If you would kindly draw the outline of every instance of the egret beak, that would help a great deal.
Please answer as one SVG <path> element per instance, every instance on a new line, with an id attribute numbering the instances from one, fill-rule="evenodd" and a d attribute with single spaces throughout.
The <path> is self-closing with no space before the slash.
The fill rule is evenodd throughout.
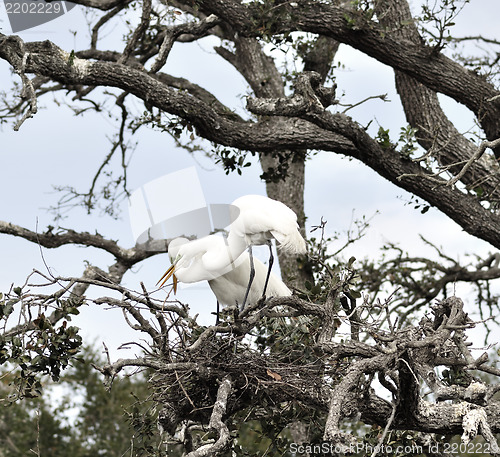
<path id="1" fill-rule="evenodd" d="M 172 276 L 173 282 L 173 286 L 174 294 L 176 293 L 178 280 L 176 276 L 175 275 L 175 265 L 171 265 L 157 283 L 156 285 L 160 287 L 161 288 Z"/>

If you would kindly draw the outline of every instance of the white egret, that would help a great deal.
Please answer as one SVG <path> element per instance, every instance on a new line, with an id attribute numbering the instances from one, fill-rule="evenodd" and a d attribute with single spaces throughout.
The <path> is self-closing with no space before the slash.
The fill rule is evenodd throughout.
<path id="1" fill-rule="evenodd" d="M 294 211 L 281 202 L 259 195 L 246 195 L 237 199 L 231 204 L 234 211 L 233 220 L 229 228 L 228 243 L 233 252 L 242 252 L 248 247 L 250 266 L 250 275 L 247 290 L 247 299 L 255 276 L 253 263 L 252 246 L 268 244 L 270 253 L 268 272 L 261 296 L 265 296 L 271 270 L 274 259 L 272 251 L 271 239 L 276 239 L 277 247 L 293 254 L 306 254 L 306 243 L 299 231 L 297 216 Z M 246 298 L 241 306 L 245 306 Z"/>
<path id="2" fill-rule="evenodd" d="M 232 305 L 241 306 L 246 299 L 248 303 L 255 304 L 261 298 L 266 280 L 268 281 L 267 288 L 270 296 L 290 296 L 292 291 L 273 273 L 268 278 L 266 266 L 258 259 L 253 259 L 255 276 L 251 288 L 248 284 L 251 266 L 250 256 L 245 250 L 237 256 L 233 257 L 235 251 L 231 249 L 226 239 L 215 235 L 211 235 L 200 239 L 190 241 L 185 238 L 176 238 L 169 243 L 168 252 L 173 265 L 168 269 L 159 282 L 162 286 L 170 277 L 174 278 L 174 286 L 178 280 L 185 283 L 191 283 L 206 280 L 216 297 L 218 305 Z"/>

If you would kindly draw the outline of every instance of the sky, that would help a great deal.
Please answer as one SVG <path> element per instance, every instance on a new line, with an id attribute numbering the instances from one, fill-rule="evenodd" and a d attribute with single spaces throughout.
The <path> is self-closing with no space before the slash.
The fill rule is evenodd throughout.
<path id="1" fill-rule="evenodd" d="M 34 118 L 27 120 L 17 133 L 7 124 L 0 132 L 0 219 L 42 232 L 53 223 L 48 207 L 55 205 L 59 197 L 52 187 L 69 185 L 85 191 L 103 156 L 109 151 L 109 137 L 117 127 L 105 113 L 87 113 L 77 118 L 68 107 L 54 103 L 50 95 L 40 101 L 41 108 Z M 423 216 L 409 202 L 409 195 L 382 178 L 363 164 L 329 153 L 322 152 L 313 156 L 307 163 L 305 198 L 308 230 L 322 219 L 327 221 L 327 235 L 338 231 L 340 238 L 334 250 L 343 243 L 354 218 L 373 217 L 370 230 L 362 240 L 349 248 L 346 257 L 378 256 L 378 250 L 388 240 L 398 243 L 412 254 L 433 255 L 432 250 L 419 242 L 420 233 L 451 255 L 463 259 L 467 251 L 482 256 L 494 250 L 491 246 L 464 233 L 454 222 L 433 208 Z M 261 170 L 256 162 L 241 175 L 229 175 L 199 152 L 193 156 L 178 148 L 168 135 L 144 127 L 135 138 L 137 145 L 129 171 L 129 188 L 135 189 L 154 179 L 183 168 L 195 166 L 207 201 L 211 203 L 229 203 L 244 194 L 265 194 L 265 188 L 259 177 Z M 335 76 L 342 103 L 354 103 L 374 94 L 388 94 L 389 103 L 373 99 L 348 113 L 364 125 L 374 118 L 373 128 L 390 128 L 393 141 L 397 138 L 400 127 L 405 124 L 390 68 L 342 44 L 336 60 L 344 66 Z M 114 261 L 110 255 L 93 248 L 63 247 L 56 250 L 45 249 L 21 239 L 0 234 L 0 290 L 8 289 L 11 284 L 20 285 L 34 268 L 63 276 L 81 276 L 85 260 L 104 269 Z M 212 50 L 214 42 L 206 39 L 197 43 L 175 45 L 163 71 L 188 78 L 215 93 L 223 103 L 241 112 L 248 90 L 242 78 Z M 124 356 L 116 349 L 121 343 L 137 339 L 136 333 L 125 326 L 120 311 L 99 309 L 94 305 L 84 308 L 75 321 L 86 338 L 98 342 L 105 341 L 113 355 Z M 80 6 L 60 18 L 18 34 L 26 41 L 51 39 L 67 50 L 85 46 L 88 37 L 85 33 L 85 19 Z M 119 242 L 123 247 L 132 247 L 134 242 L 124 201 L 122 218 L 115 220 L 97 213 L 87 214 L 81 209 L 72 210 L 59 225 L 81 231 L 98 232 Z M 498 19 L 500 12 L 499 0 L 471 0 L 456 26 L 458 35 L 482 34 L 498 39 Z M 147 260 L 125 275 L 124 285 L 136 289 L 142 280 L 150 291 L 169 264 L 166 253 Z M 179 290 L 179 299 L 191 304 L 192 313 L 200 313 L 199 322 L 206 324 L 214 322 L 206 303 L 216 303 L 205 283 Z M 472 118 L 465 108 L 442 96 L 442 105 L 459 129 L 465 131 L 474 125 Z M 0 60 L 0 87 L 7 90 L 13 79 L 6 63 Z M 3 2 L 0 2 L 0 25 L 2 33 L 9 33 Z M 108 30 L 104 39 L 111 43 L 121 36 L 116 30 Z M 166 204 L 182 189 L 174 189 L 173 193 L 164 195 Z M 265 261 L 265 252 L 257 254 Z"/>

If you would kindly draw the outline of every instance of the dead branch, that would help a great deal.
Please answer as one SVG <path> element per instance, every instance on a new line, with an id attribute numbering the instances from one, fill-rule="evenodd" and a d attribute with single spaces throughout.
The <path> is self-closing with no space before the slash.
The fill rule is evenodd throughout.
<path id="1" fill-rule="evenodd" d="M 439 294 L 450 289 L 452 285 L 460 282 L 472 284 L 478 290 L 478 295 L 488 288 L 487 282 L 500 277 L 500 269 L 496 263 L 495 255 L 491 255 L 485 260 L 475 264 L 480 259 L 467 262 L 450 257 L 439 247 L 421 237 L 424 243 L 432 247 L 439 257 L 435 259 L 409 255 L 396 245 L 389 243 L 385 247 L 393 253 L 388 259 L 380 262 L 374 270 L 368 263 L 359 268 L 363 284 L 376 294 L 385 289 L 396 289 L 388 311 L 391 315 L 398 312 L 398 326 L 404 325 L 408 316 L 417 310 L 429 305 Z M 496 306 L 492 303 L 492 307 Z"/>
<path id="2" fill-rule="evenodd" d="M 187 363 L 180 363 L 164 364 L 149 358 L 141 357 L 142 358 L 128 359 L 120 359 L 110 364 L 100 367 L 94 365 L 95 368 L 105 376 L 106 382 L 107 385 L 111 385 L 114 379 L 119 372 L 126 367 L 145 368 L 150 368 L 154 370 L 160 370 L 164 369 L 169 370 L 196 370 L 195 364 Z"/>
<path id="3" fill-rule="evenodd" d="M 148 320 L 143 317 L 139 310 L 135 306 L 124 300 L 120 300 L 109 297 L 101 297 L 101 298 L 93 300 L 95 304 L 108 304 L 114 307 L 118 307 L 123 309 L 125 315 L 126 317 L 125 311 L 134 317 L 134 318 L 138 323 L 138 325 L 130 325 L 134 330 L 138 330 L 149 334 L 155 343 L 160 347 L 163 343 L 158 332 L 151 325 Z"/>
<path id="4" fill-rule="evenodd" d="M 488 423 L 486 414 L 483 408 L 476 408 L 478 409 L 473 409 L 464 415 L 463 424 L 464 432 L 461 437 L 464 444 L 467 444 L 476 437 L 479 432 L 491 446 L 491 455 L 496 456 L 500 456 L 500 449 Z"/>
<path id="5" fill-rule="evenodd" d="M 360 396 L 360 381 L 363 376 L 378 371 L 382 371 L 394 361 L 395 354 L 379 354 L 377 356 L 355 362 L 349 367 L 349 371 L 333 389 L 331 395 L 328 415 L 323 436 L 323 440 L 348 447 L 356 443 L 356 439 L 353 436 L 342 431 L 340 422 L 346 416 L 354 416 L 357 412 L 357 402 L 356 398 Z"/>
<path id="6" fill-rule="evenodd" d="M 223 326 L 211 326 L 206 329 L 203 332 L 197 339 L 197 340 L 190 345 L 191 346 L 186 347 L 186 351 L 193 352 L 198 350 L 202 344 L 206 343 L 207 339 L 218 333 L 229 333 L 233 331 L 232 328 Z"/>
<path id="7" fill-rule="evenodd" d="M 77 232 L 71 229 L 66 229 L 62 228 L 56 229 L 49 227 L 47 231 L 43 233 L 38 233 L 20 226 L 11 223 L 0 221 L 0 233 L 7 234 L 23 238 L 47 248 L 56 248 L 63 245 L 74 244 L 99 248 L 111 253 L 117 259 L 130 266 L 147 258 L 155 254 L 154 252 L 146 251 L 136 248 L 125 249 L 119 246 L 116 241 L 109 240 L 98 234 L 91 234 L 87 232 Z"/>
<path id="8" fill-rule="evenodd" d="M 500 144 L 500 138 L 493 141 L 483 141 L 475 151 L 473 155 L 466 161 L 463 161 L 459 163 L 454 163 L 438 167 L 438 171 L 434 173 L 420 174 L 404 174 L 400 176 L 400 179 L 415 177 L 419 177 L 437 185 L 445 185 L 452 188 L 483 155 L 487 148 L 493 149 L 498 147 Z M 442 174 L 447 172 L 463 164 L 463 166 L 459 172 L 453 177 L 449 179 L 440 178 Z M 428 154 L 436 152 L 430 150 Z M 426 158 L 424 157 L 418 160 Z"/>
<path id="9" fill-rule="evenodd" d="M 212 444 L 203 445 L 194 451 L 190 452 L 186 457 L 191 457 L 214 456 L 218 455 L 226 449 L 229 444 L 231 439 L 227 425 L 221 420 L 226 411 L 228 398 L 231 392 L 231 379 L 228 375 L 222 381 L 219 387 L 216 401 L 214 405 L 212 414 L 210 418 L 209 427 L 215 430 L 219 435 L 217 440 Z"/>
<path id="10" fill-rule="evenodd" d="M 460 172 L 453 178 L 448 181 L 447 185 L 452 186 L 461 179 L 464 175 L 474 163 L 481 158 L 487 148 L 493 149 L 500 145 L 500 138 L 493 141 L 483 141 L 477 149 L 473 156 L 469 159 Z"/>
<path id="11" fill-rule="evenodd" d="M 376 457 L 376 456 L 379 452 L 384 442 L 388 432 L 391 427 L 395 417 L 397 409 L 397 403 L 395 402 L 393 406 L 391 414 L 384 429 L 372 454 L 371 453 L 371 457 Z"/>

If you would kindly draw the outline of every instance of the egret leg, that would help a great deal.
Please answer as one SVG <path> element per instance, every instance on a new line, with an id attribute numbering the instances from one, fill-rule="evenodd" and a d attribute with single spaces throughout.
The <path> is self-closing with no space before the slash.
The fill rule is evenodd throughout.
<path id="1" fill-rule="evenodd" d="M 272 267 L 274 260 L 274 258 L 272 250 L 272 245 L 271 240 L 268 240 L 267 243 L 269 248 L 270 254 L 269 260 L 269 264 L 266 278 L 263 291 L 262 298 L 265 298 L 265 296 L 269 280 Z"/>
<path id="2" fill-rule="evenodd" d="M 220 321 L 219 317 L 220 309 L 220 305 L 218 300 L 217 299 L 216 315 L 216 325 L 218 325 Z"/>
<path id="3" fill-rule="evenodd" d="M 250 275 L 248 284 L 244 298 L 242 305 L 240 307 L 240 313 L 244 310 L 247 300 L 249 293 L 255 274 L 255 273 L 252 250 L 251 244 L 248 248 L 250 265 Z"/>

